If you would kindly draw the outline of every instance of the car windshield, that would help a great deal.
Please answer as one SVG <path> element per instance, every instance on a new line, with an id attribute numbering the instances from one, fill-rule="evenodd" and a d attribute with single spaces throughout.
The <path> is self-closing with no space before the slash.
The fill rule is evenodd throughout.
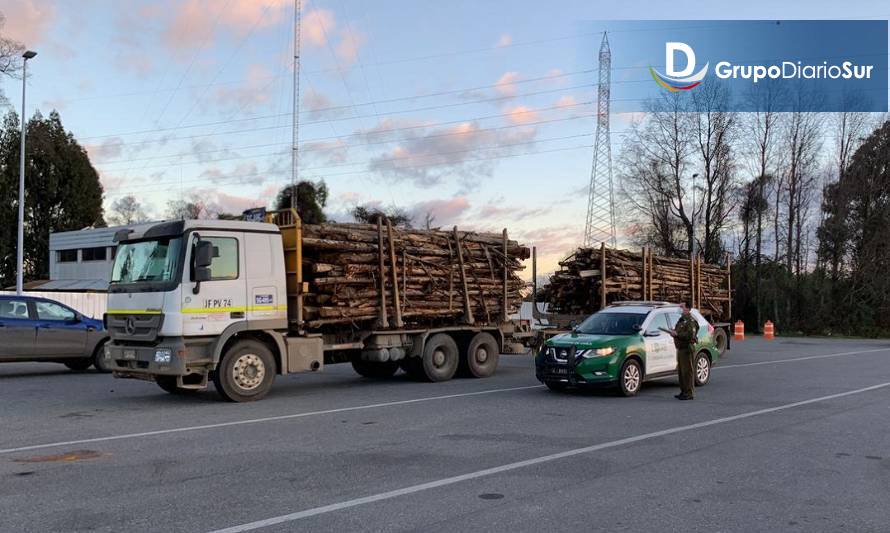
<path id="1" fill-rule="evenodd" d="M 578 332 L 583 334 L 606 335 L 630 335 L 638 333 L 647 315 L 644 313 L 629 313 L 599 312 L 592 315 L 582 322 L 578 327 Z"/>
<path id="2" fill-rule="evenodd" d="M 171 281 L 176 271 L 181 249 L 181 239 L 180 237 L 119 244 L 117 251 L 111 279 L 111 283 L 153 282 L 158 281 Z"/>

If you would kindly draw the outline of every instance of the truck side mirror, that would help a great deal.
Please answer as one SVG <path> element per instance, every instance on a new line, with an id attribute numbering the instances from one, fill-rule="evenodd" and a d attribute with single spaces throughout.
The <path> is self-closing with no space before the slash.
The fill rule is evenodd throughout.
<path id="1" fill-rule="evenodd" d="M 195 268 L 205 268 L 211 265 L 214 254 L 215 248 L 210 241 L 198 241 L 195 248 Z"/>

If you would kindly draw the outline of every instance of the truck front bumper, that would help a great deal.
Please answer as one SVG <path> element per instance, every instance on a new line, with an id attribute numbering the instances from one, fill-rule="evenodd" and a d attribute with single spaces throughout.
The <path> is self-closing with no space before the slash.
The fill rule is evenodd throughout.
<path id="1" fill-rule="evenodd" d="M 116 377 L 125 377 L 150 380 L 155 375 L 183 376 L 195 372 L 190 361 L 190 351 L 181 338 L 167 340 L 155 346 L 127 345 L 117 344 L 114 340 L 105 344 L 103 356 L 107 365 L 113 372 Z"/>

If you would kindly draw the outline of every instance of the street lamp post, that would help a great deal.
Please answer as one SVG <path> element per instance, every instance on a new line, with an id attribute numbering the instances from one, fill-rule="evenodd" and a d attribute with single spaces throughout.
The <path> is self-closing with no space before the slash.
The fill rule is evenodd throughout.
<path id="1" fill-rule="evenodd" d="M 34 51 L 28 50 L 23 53 L 23 77 L 22 100 L 20 164 L 19 195 L 18 207 L 17 250 L 17 266 L 16 289 L 17 295 L 21 295 L 23 290 L 23 245 L 24 203 L 25 157 L 26 141 L 25 143 L 27 121 L 25 116 L 26 96 L 27 62 L 38 54 Z"/>
<path id="2" fill-rule="evenodd" d="M 692 195 L 691 218 L 691 252 L 690 259 L 694 261 L 695 253 L 695 211 L 696 207 L 695 192 L 695 179 L 699 176 L 695 172 L 692 176 Z"/>

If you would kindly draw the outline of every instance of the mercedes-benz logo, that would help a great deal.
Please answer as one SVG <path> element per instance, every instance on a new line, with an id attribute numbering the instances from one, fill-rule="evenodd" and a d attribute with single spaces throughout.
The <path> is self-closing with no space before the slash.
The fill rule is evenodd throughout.
<path id="1" fill-rule="evenodd" d="M 136 325 L 134 317 L 127 317 L 125 324 L 125 332 L 129 335 L 134 335 L 136 332 Z"/>

